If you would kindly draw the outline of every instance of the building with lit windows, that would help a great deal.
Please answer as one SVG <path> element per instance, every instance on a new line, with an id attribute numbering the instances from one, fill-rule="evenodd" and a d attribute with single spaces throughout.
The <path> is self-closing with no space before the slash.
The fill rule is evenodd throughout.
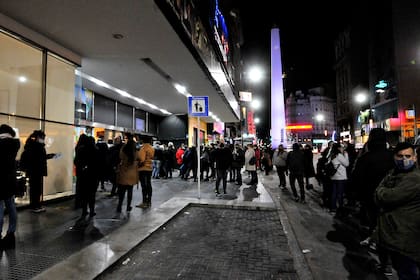
<path id="1" fill-rule="evenodd" d="M 206 143 L 211 137 L 213 122 L 230 123 L 239 123 L 240 114 L 238 93 L 235 86 L 237 48 L 231 46 L 237 38 L 229 35 L 228 23 L 233 15 L 228 13 L 229 21 L 219 7 L 217 0 L 199 1 L 126 1 L 122 3 L 90 1 L 4 1 L 0 3 L 0 98 L 0 122 L 8 124 L 15 128 L 23 144 L 33 130 L 40 129 L 45 130 L 47 152 L 61 152 L 62 158 L 48 161 L 48 175 L 45 179 L 44 199 L 73 194 L 73 164 L 74 146 L 80 134 L 85 133 L 109 141 L 125 132 L 133 132 L 140 139 L 144 136 L 150 136 L 160 140 L 195 145 L 199 137 L 201 143 Z M 209 96 L 209 116 L 198 119 L 188 117 L 188 96 Z"/>
<path id="2" fill-rule="evenodd" d="M 289 141 L 296 142 L 311 143 L 316 144 L 331 138 L 335 137 L 336 125 L 336 104 L 334 99 L 326 95 L 325 89 L 321 87 L 317 87 L 304 92 L 305 91 L 297 91 L 294 93 L 290 94 L 286 100 L 286 122 L 288 129 L 288 135 Z"/>

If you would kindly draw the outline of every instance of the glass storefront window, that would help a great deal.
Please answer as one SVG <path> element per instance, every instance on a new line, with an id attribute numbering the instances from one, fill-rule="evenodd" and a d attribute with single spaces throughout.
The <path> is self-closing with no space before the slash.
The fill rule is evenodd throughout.
<path id="1" fill-rule="evenodd" d="M 60 153 L 59 157 L 48 160 L 48 175 L 45 179 L 44 192 L 45 196 L 54 194 L 71 192 L 73 188 L 72 183 L 73 173 L 74 137 L 73 138 L 74 130 L 74 126 L 45 122 L 45 131 L 46 137 L 45 142 L 45 146 L 47 153 Z"/>
<path id="2" fill-rule="evenodd" d="M 29 117 L 40 118 L 41 112 L 42 78 L 42 51 L 27 44 L 0 32 L 0 112 L 13 115 L 25 116 Z"/>
<path id="3" fill-rule="evenodd" d="M 133 107 L 120 103 L 118 103 L 117 106 L 117 126 L 119 126 L 129 128 L 133 128 Z"/>
<path id="4" fill-rule="evenodd" d="M 75 105 L 74 110 L 74 115 L 75 121 L 80 120 L 85 120 L 92 121 L 93 119 L 93 92 L 82 87 L 78 84 L 76 83 L 74 90 Z"/>
<path id="5" fill-rule="evenodd" d="M 46 91 L 46 114 L 45 118 L 48 120 L 52 120 L 69 124 L 74 122 L 74 97 L 75 75 L 75 67 L 72 65 L 48 53 L 47 60 L 47 68 Z"/>

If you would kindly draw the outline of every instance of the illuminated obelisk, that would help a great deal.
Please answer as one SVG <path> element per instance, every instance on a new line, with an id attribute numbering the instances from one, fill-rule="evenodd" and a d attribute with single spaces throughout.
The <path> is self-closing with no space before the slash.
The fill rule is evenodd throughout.
<path id="1" fill-rule="evenodd" d="M 281 59 L 280 36 L 278 27 L 271 30 L 271 128 L 270 132 L 272 141 L 272 147 L 277 148 L 281 143 L 285 148 L 287 147 L 286 128 L 285 114 L 284 93 L 283 88 L 282 65 Z"/>

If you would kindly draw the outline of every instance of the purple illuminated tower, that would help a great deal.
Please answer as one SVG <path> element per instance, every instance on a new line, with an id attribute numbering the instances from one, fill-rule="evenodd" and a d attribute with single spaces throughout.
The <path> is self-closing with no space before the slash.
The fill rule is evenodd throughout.
<path id="1" fill-rule="evenodd" d="M 270 132 L 272 140 L 272 147 L 277 148 L 281 143 L 286 149 L 287 147 L 286 128 L 285 113 L 284 94 L 283 89 L 282 66 L 281 57 L 280 38 L 279 29 L 274 27 L 271 31 L 271 128 Z"/>

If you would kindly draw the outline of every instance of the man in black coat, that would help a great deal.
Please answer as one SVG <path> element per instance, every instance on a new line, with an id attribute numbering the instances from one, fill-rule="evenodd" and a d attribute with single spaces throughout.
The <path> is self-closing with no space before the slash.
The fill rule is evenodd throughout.
<path id="1" fill-rule="evenodd" d="M 287 167 L 289 171 L 289 178 L 290 184 L 294 197 L 295 201 L 299 201 L 299 199 L 295 185 L 295 182 L 297 179 L 300 190 L 300 202 L 305 203 L 304 175 L 304 167 L 305 161 L 304 154 L 298 143 L 294 143 L 292 147 L 293 150 L 288 154 L 286 162 L 287 163 Z"/>
<path id="2" fill-rule="evenodd" d="M 47 175 L 47 159 L 53 158 L 55 154 L 48 154 L 46 153 L 44 141 L 45 141 L 45 133 L 40 130 L 35 130 L 28 138 L 25 144 L 24 151 L 21 156 L 21 162 L 26 173 L 29 178 L 30 194 L 30 207 L 34 213 L 39 213 L 45 211 L 41 204 L 43 195 L 43 177 Z"/>
<path id="3" fill-rule="evenodd" d="M 15 247 L 15 238 L 14 234 L 16 229 L 17 217 L 16 209 L 14 199 L 16 180 L 16 156 L 20 146 L 19 139 L 15 139 L 15 131 L 9 126 L 4 124 L 0 126 L 0 205 L 0 249 L 7 249 Z M 4 208 L 7 208 L 9 215 L 9 223 L 7 233 L 5 237 L 1 240 L 1 234 L 3 226 Z"/>
<path id="4" fill-rule="evenodd" d="M 110 165 L 111 171 L 109 176 L 112 184 L 112 188 L 110 193 L 108 197 L 112 197 L 116 196 L 117 192 L 116 172 L 117 172 L 120 161 L 119 154 L 121 149 L 123 145 L 122 141 L 121 136 L 117 136 L 114 140 L 113 146 L 110 147 L 108 151 L 108 161 Z"/>
<path id="5" fill-rule="evenodd" d="M 219 147 L 215 152 L 216 174 L 216 186 L 215 190 L 216 194 L 220 194 L 219 189 L 220 181 L 224 182 L 223 183 L 223 188 L 224 194 L 226 194 L 227 178 L 227 171 L 231 165 L 232 163 L 233 155 L 232 157 L 232 152 L 229 147 L 225 146 L 224 143 L 220 143 Z"/>

